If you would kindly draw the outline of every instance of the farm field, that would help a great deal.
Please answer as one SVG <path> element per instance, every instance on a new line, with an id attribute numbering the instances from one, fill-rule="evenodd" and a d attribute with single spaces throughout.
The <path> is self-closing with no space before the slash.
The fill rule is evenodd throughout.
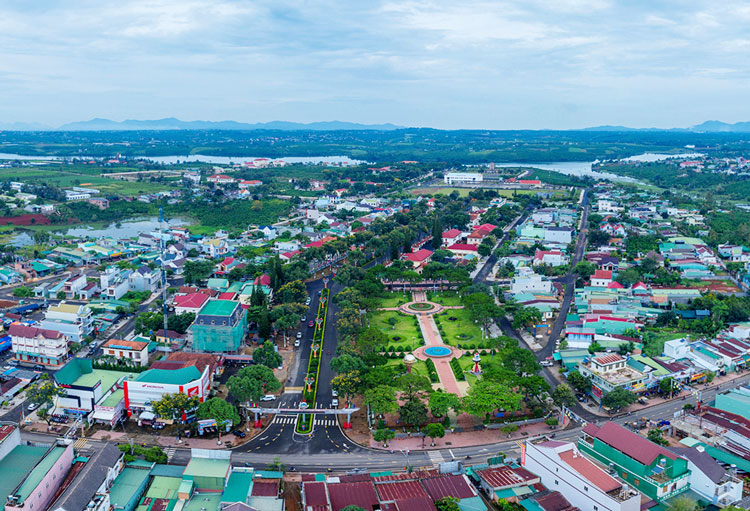
<path id="1" fill-rule="evenodd" d="M 115 180 L 99 176 L 74 173 L 62 170 L 57 171 L 50 169 L 9 168 L 2 171 L 3 177 L 15 181 L 37 184 L 45 183 L 62 187 L 80 186 L 84 187 L 88 186 L 98 189 L 104 194 L 118 194 L 130 196 L 134 196 L 168 190 L 174 188 L 167 183 L 137 182 Z"/>

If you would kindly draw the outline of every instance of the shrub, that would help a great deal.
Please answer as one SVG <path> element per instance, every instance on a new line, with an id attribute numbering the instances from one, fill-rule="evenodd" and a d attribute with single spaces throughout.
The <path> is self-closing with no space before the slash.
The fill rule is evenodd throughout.
<path id="1" fill-rule="evenodd" d="M 465 381 L 466 379 L 462 369 L 458 360 L 454 358 L 450 361 L 450 365 L 453 371 L 455 376 L 458 381 Z"/>

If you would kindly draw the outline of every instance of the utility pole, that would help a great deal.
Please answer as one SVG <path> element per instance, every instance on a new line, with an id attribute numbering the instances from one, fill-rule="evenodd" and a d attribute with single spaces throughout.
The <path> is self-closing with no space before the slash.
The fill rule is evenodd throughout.
<path id="1" fill-rule="evenodd" d="M 169 343 L 168 326 L 167 303 L 167 290 L 166 279 L 165 256 L 165 246 L 163 226 L 164 219 L 163 216 L 163 207 L 160 205 L 159 212 L 160 248 L 161 270 L 162 300 L 163 323 L 164 337 L 167 343 Z"/>

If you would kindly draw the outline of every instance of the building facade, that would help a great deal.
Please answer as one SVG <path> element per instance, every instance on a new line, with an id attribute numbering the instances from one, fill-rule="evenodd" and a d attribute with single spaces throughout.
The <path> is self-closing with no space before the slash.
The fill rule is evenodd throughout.
<path id="1" fill-rule="evenodd" d="M 239 349 L 246 334 L 248 325 L 246 312 L 238 301 L 211 299 L 204 306 L 199 313 L 190 329 L 193 349 L 197 351 L 208 352 L 234 352 Z"/>

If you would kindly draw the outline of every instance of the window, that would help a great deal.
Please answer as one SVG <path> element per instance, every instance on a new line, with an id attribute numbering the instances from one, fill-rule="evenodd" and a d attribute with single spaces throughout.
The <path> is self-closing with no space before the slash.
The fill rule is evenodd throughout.
<path id="1" fill-rule="evenodd" d="M 559 468 L 557 467 L 555 468 L 556 472 L 559 472 Z"/>
<path id="2" fill-rule="evenodd" d="M 639 479 L 636 478 L 634 481 L 635 486 L 639 486 Z"/>
<path id="3" fill-rule="evenodd" d="M 598 511 L 598 506 L 594 505 L 593 507 L 594 511 Z"/>
<path id="4" fill-rule="evenodd" d="M 586 486 L 584 486 L 584 491 L 588 491 L 588 487 Z"/>
<path id="5" fill-rule="evenodd" d="M 555 485 L 558 485 L 559 483 L 559 481 L 557 480 L 555 480 Z"/>

